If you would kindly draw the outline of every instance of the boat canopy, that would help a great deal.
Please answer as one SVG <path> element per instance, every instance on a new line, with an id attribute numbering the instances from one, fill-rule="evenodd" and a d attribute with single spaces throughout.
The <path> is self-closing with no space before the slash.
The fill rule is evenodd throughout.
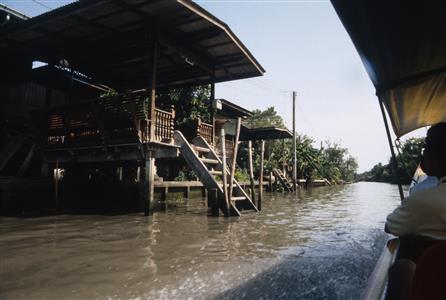
<path id="1" fill-rule="evenodd" d="M 430 1 L 422 4 L 417 1 L 387 1 L 365 0 L 360 1 L 338 0 L 330 0 L 352 40 L 369 75 L 376 89 L 376 93 L 379 99 L 385 106 L 390 117 L 395 134 L 399 137 L 418 128 L 435 124 L 446 120 L 446 22 L 444 22 L 444 9 L 442 1 Z"/>

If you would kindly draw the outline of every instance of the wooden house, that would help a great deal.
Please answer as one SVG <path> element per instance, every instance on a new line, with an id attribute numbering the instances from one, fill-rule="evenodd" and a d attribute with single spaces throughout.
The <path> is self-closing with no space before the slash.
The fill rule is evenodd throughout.
<path id="1" fill-rule="evenodd" d="M 48 178 L 63 169 L 66 176 L 92 177 L 91 170 L 109 166 L 118 170 L 116 176 L 121 179 L 130 173 L 128 180 L 136 179 L 140 185 L 139 200 L 147 215 L 152 204 L 155 160 L 169 157 L 192 156 L 202 168 L 197 171 L 207 188 L 216 190 L 214 203 L 228 214 L 229 207 L 224 208 L 221 203 L 221 190 L 215 180 L 208 177 L 227 172 L 211 147 L 216 143 L 215 132 L 225 124 L 221 121 L 227 109 L 232 110 L 236 105 L 221 101 L 223 109 L 215 114 L 209 123 L 201 122 L 197 124 L 197 140 L 192 144 L 180 132 L 174 133 L 173 121 L 175 117 L 175 109 L 160 109 L 156 99 L 157 92 L 177 88 L 207 84 L 211 86 L 210 106 L 215 103 L 215 83 L 264 75 L 264 70 L 254 57 L 226 24 L 190 0 L 146 0 L 142 1 L 120 0 L 91 0 L 75 2 L 32 18 L 26 18 L 0 27 L 0 52 L 5 59 L 0 60 L 0 109 L 2 121 L 2 147 L 0 154 L 0 174 L 19 177 L 38 159 L 42 176 Z M 250 206 L 250 200 L 240 198 L 239 205 L 233 209 Z M 78 171 L 84 167 L 88 171 Z"/>

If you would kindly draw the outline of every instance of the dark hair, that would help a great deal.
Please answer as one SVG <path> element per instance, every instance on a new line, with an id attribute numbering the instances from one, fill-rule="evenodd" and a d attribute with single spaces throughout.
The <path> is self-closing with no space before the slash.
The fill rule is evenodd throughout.
<path id="1" fill-rule="evenodd" d="M 446 124 L 445 122 L 441 122 L 434 125 L 428 130 L 426 140 L 425 139 L 426 146 L 431 152 L 446 157 Z"/>

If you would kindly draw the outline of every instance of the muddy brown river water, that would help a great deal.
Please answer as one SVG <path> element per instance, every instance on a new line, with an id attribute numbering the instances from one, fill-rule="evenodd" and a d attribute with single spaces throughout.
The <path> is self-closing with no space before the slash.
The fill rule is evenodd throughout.
<path id="1" fill-rule="evenodd" d="M 207 217 L 203 199 L 199 198 L 169 206 L 166 211 L 158 212 L 147 218 L 138 213 L 113 216 L 99 215 L 63 215 L 35 218 L 0 218 L 0 299 L 270 299 L 358 299 L 383 245 L 386 235 L 382 232 L 385 216 L 399 203 L 397 186 L 379 183 L 357 183 L 350 185 L 318 188 L 293 194 L 266 194 L 261 213 L 231 219 Z"/>

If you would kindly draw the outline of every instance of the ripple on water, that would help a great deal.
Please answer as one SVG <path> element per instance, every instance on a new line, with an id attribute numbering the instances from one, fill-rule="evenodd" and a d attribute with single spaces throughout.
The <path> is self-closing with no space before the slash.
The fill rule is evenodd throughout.
<path id="1" fill-rule="evenodd" d="M 206 216 L 206 209 L 200 199 L 191 200 L 187 206 L 176 209 L 172 206 L 165 212 L 159 212 L 147 219 L 140 215 L 102 216 L 89 216 L 61 215 L 53 217 L 24 219 L 0 218 L 1 263 L 0 274 L 0 298 L 57 298 L 84 299 L 89 298 L 192 299 L 215 298 L 219 299 L 288 298 L 313 299 L 354 299 L 358 297 L 381 249 L 385 236 L 381 231 L 386 214 L 398 204 L 397 187 L 385 184 L 360 183 L 351 185 L 322 188 L 299 192 L 297 200 L 291 194 L 267 194 L 260 214 L 238 219 L 211 218 Z"/>

